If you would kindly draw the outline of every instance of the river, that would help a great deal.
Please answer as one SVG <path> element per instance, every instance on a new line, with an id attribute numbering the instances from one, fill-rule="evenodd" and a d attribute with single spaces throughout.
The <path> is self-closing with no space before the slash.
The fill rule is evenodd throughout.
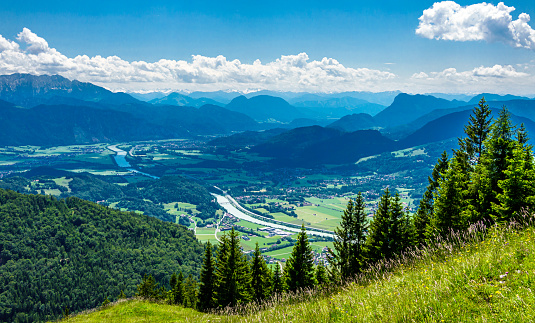
<path id="1" fill-rule="evenodd" d="M 278 221 L 282 224 L 277 224 L 265 221 L 262 220 L 249 215 L 235 207 L 234 203 L 239 205 L 233 198 L 215 194 L 211 194 L 216 197 L 218 203 L 230 214 L 242 220 L 265 226 L 279 229 L 292 232 L 299 232 L 301 229 L 285 226 L 284 222 Z M 160 178 L 159 177 L 144 173 L 132 168 L 131 164 L 126 159 L 127 152 L 117 147 L 117 145 L 111 145 L 106 148 L 116 153 L 114 158 L 118 166 L 122 168 L 125 168 L 129 171 L 133 172 L 156 179 Z M 307 228 L 307 235 L 312 235 L 324 237 L 333 237 L 333 235 L 329 233 L 314 231 L 314 228 Z M 230 199 L 232 199 L 233 203 L 231 203 Z"/>

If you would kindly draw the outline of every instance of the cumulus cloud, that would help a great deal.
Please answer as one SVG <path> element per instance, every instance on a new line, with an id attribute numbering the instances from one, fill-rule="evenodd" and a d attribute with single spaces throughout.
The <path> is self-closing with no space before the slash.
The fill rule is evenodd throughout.
<path id="1" fill-rule="evenodd" d="M 475 92 L 488 92 L 503 93 L 507 92 L 524 93 L 531 93 L 535 79 L 532 74 L 519 71 L 510 65 L 495 65 L 490 67 L 480 66 L 468 71 L 459 71 L 455 68 L 448 68 L 438 72 L 425 73 L 425 72 L 414 73 L 410 79 L 412 86 L 426 92 L 454 92 L 458 93 Z"/>
<path id="2" fill-rule="evenodd" d="M 209 57 L 193 55 L 191 61 L 162 59 L 156 62 L 135 61 L 130 62 L 115 56 L 106 57 L 81 55 L 71 58 L 50 47 L 47 41 L 26 28 L 12 41 L 0 36 L 0 74 L 22 73 L 41 74 L 59 74 L 67 78 L 96 83 L 112 89 L 131 90 L 183 89 L 202 90 L 235 90 L 260 89 L 297 91 L 381 90 L 376 87 L 397 77 L 391 72 L 362 68 L 354 68 L 346 67 L 333 58 L 324 58 L 320 60 L 311 60 L 306 53 L 282 56 L 274 61 L 265 63 L 257 60 L 250 64 L 243 63 L 236 59 L 230 60 L 223 56 Z"/>
<path id="3" fill-rule="evenodd" d="M 416 30 L 416 34 L 429 39 L 460 41 L 474 41 L 501 42 L 514 47 L 531 49 L 535 51 L 535 31 L 529 26 L 530 16 L 525 13 L 521 13 L 515 21 L 511 14 L 516 8 L 507 6 L 502 1 L 496 5 L 488 3 L 480 3 L 467 6 L 462 6 L 453 1 L 443 1 L 435 3 L 431 8 L 424 10 L 423 14 L 419 19 L 419 25 Z"/>

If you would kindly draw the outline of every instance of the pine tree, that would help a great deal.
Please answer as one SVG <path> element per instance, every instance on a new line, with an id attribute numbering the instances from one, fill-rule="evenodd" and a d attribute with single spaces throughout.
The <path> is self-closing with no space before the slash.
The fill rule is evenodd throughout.
<path id="1" fill-rule="evenodd" d="M 532 209 L 535 207 L 535 172 L 533 162 L 533 155 L 530 147 L 524 148 L 519 141 L 513 151 L 512 155 L 508 160 L 508 167 L 504 172 L 505 178 L 499 181 L 498 185 L 502 191 L 496 195 L 499 203 L 494 205 L 495 220 L 499 222 L 511 220 L 514 217 L 519 218 L 519 213 L 523 208 Z"/>
<path id="2" fill-rule="evenodd" d="M 439 182 L 440 186 L 434 196 L 434 211 L 426 232 L 428 237 L 447 234 L 452 230 L 458 231 L 467 227 L 469 223 L 470 218 L 467 214 L 467 207 L 470 201 L 467 199 L 468 195 L 468 185 L 470 177 L 468 160 L 467 155 L 463 150 L 454 151 L 454 156 L 450 162 L 448 168 L 444 174 L 444 179 Z"/>
<path id="3" fill-rule="evenodd" d="M 389 217 L 389 226 L 388 245 L 390 252 L 389 258 L 393 256 L 401 253 L 406 247 L 410 246 L 410 241 L 404 241 L 405 225 L 409 226 L 409 223 L 404 223 L 405 213 L 403 209 L 403 205 L 400 198 L 397 192 L 396 195 L 392 198 L 391 207 L 391 211 Z M 410 232 L 410 228 L 407 228 L 406 233 Z"/>
<path id="4" fill-rule="evenodd" d="M 314 283 L 313 278 L 314 269 L 313 264 L 314 261 L 311 247 L 309 243 L 305 228 L 303 223 L 301 230 L 297 236 L 297 240 L 294 246 L 291 254 L 287 262 L 285 271 L 287 279 L 287 283 L 289 291 L 296 291 L 299 289 L 312 287 Z"/>
<path id="5" fill-rule="evenodd" d="M 136 296 L 137 296 L 150 299 L 158 299 L 159 297 L 159 293 L 158 284 L 155 280 L 152 275 L 149 275 L 145 274 L 142 281 L 138 286 L 137 284 L 137 291 Z"/>
<path id="6" fill-rule="evenodd" d="M 360 272 L 364 259 L 364 252 L 363 248 L 366 238 L 366 234 L 368 227 L 365 211 L 365 204 L 362 195 L 359 193 L 354 201 L 350 199 L 342 216 L 340 226 L 335 229 L 335 239 L 333 245 L 336 252 L 330 251 L 330 261 L 332 266 L 332 270 L 336 270 L 336 274 L 331 273 L 331 276 L 339 276 L 340 279 L 344 280 Z"/>
<path id="7" fill-rule="evenodd" d="M 317 285 L 322 286 L 320 285 L 325 285 L 329 283 L 329 278 L 328 280 L 327 272 L 323 264 L 318 264 L 315 269 L 314 277 Z"/>
<path id="8" fill-rule="evenodd" d="M 374 215 L 369 227 L 369 233 L 366 240 L 366 256 L 368 261 L 375 262 L 381 259 L 386 258 L 391 256 L 391 252 L 389 248 L 390 220 L 391 206 L 391 198 L 389 189 L 387 188 L 381 197 Z"/>
<path id="9" fill-rule="evenodd" d="M 175 283 L 171 290 L 171 295 L 170 299 L 171 303 L 176 305 L 183 304 L 184 300 L 184 280 L 183 273 L 180 271 Z"/>
<path id="10" fill-rule="evenodd" d="M 511 160 L 516 141 L 513 138 L 515 131 L 510 119 L 510 115 L 506 107 L 503 107 L 498 117 L 491 127 L 491 132 L 488 140 L 486 143 L 487 151 L 483 156 L 481 162 L 481 167 L 477 169 L 478 173 L 476 174 L 478 187 L 479 198 L 476 207 L 478 211 L 480 219 L 495 220 L 499 220 L 501 216 L 495 212 L 499 204 L 498 195 L 503 194 L 503 189 L 497 184 L 501 181 L 505 180 L 506 176 L 505 172 L 509 166 L 508 163 Z"/>
<path id="11" fill-rule="evenodd" d="M 184 299 L 183 303 L 184 307 L 193 308 L 195 308 L 197 303 L 198 303 L 197 293 L 198 291 L 197 286 L 197 282 L 190 273 L 186 279 L 184 283 Z"/>
<path id="12" fill-rule="evenodd" d="M 272 284 L 272 294 L 279 294 L 283 292 L 286 288 L 285 287 L 285 275 L 282 274 L 280 268 L 281 267 L 280 263 L 276 263 L 275 266 L 274 272 L 273 272 L 271 284 Z"/>
<path id="13" fill-rule="evenodd" d="M 421 244 L 428 238 L 426 234 L 426 228 L 430 225 L 430 221 L 433 216 L 434 204 L 434 196 L 439 186 L 439 180 L 443 180 L 443 175 L 448 167 L 448 157 L 446 151 L 444 151 L 438 160 L 433 169 L 431 177 L 428 177 L 428 185 L 422 199 L 420 201 L 418 209 L 414 218 L 414 226 L 416 243 Z"/>
<path id="14" fill-rule="evenodd" d="M 203 310 L 209 309 L 215 307 L 214 293 L 215 285 L 215 266 L 214 261 L 212 255 L 212 244 L 208 241 L 205 246 L 205 251 L 203 265 L 201 269 L 200 278 L 199 298 L 199 302 L 197 308 Z"/>
<path id="15" fill-rule="evenodd" d="M 251 270 L 251 276 L 252 298 L 256 301 L 260 301 L 269 296 L 271 291 L 270 284 L 270 274 L 269 270 L 265 261 L 261 255 L 259 248 L 258 242 L 257 241 L 254 253 L 252 257 L 250 266 Z"/>
<path id="16" fill-rule="evenodd" d="M 250 301 L 251 297 L 250 275 L 247 260 L 240 248 L 239 238 L 237 233 L 233 227 L 229 234 L 222 237 L 219 247 L 216 268 L 216 281 L 215 296 L 218 306 L 224 307 L 229 306 L 234 306 L 240 303 L 246 303 Z"/>
<path id="17" fill-rule="evenodd" d="M 474 165 L 478 163 L 485 149 L 484 143 L 490 131 L 490 126 L 493 119 L 490 117 L 491 111 L 483 96 L 478 104 L 478 106 L 474 108 L 472 114 L 470 115 L 468 125 L 464 128 L 467 137 L 459 140 L 460 149 L 465 151 L 468 155 L 471 164 Z"/>

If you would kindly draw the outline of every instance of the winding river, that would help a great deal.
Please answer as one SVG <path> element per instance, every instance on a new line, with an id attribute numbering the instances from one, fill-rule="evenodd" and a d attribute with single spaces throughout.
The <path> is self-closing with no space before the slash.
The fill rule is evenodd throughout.
<path id="1" fill-rule="evenodd" d="M 273 228 L 284 230 L 291 232 L 299 232 L 300 229 L 290 226 L 286 226 L 284 221 L 276 221 L 279 223 L 274 223 L 262 220 L 255 215 L 254 217 L 249 214 L 250 212 L 241 207 L 231 196 L 224 196 L 215 194 L 211 194 L 216 197 L 217 203 L 221 205 L 228 213 L 242 220 Z M 156 179 L 160 178 L 134 169 L 126 159 L 127 152 L 117 147 L 117 145 L 111 145 L 106 148 L 116 153 L 114 158 L 118 166 L 122 168 L 125 168 L 129 171 L 133 172 Z M 314 230 L 314 228 L 307 227 L 307 235 L 312 235 L 324 237 L 333 237 L 333 234 Z"/>

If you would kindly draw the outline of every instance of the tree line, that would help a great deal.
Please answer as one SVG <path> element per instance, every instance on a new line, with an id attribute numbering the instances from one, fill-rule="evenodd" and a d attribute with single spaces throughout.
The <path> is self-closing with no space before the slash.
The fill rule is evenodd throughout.
<path id="1" fill-rule="evenodd" d="M 137 295 L 146 298 L 166 301 L 171 304 L 178 304 L 203 310 L 208 310 L 249 303 L 253 301 L 260 302 L 275 294 L 287 291 L 294 291 L 328 283 L 327 273 L 323 265 L 314 265 L 313 253 L 304 226 L 302 226 L 290 256 L 283 271 L 280 264 L 275 264 L 274 269 L 270 269 L 262 256 L 258 244 L 249 260 L 240 247 L 240 238 L 238 232 L 232 229 L 221 237 L 218 245 L 214 248 L 210 242 L 206 243 L 202 268 L 199 282 L 185 284 L 181 273 L 171 276 L 169 291 L 153 284 L 153 279 L 149 276 L 139 285 Z"/>
<path id="2" fill-rule="evenodd" d="M 491 112 L 483 97 L 473 111 L 465 128 L 466 137 L 458 139 L 458 149 L 453 149 L 451 159 L 445 151 L 437 162 L 428 178 L 429 183 L 416 213 L 411 215 L 404 211 L 398 194 L 392 196 L 387 188 L 382 195 L 372 221 L 368 224 L 364 211 L 364 202 L 360 193 L 355 200 L 349 202 L 340 225 L 335 231 L 336 235 L 330 269 L 333 277 L 344 279 L 355 275 L 379 260 L 396 256 L 408 248 L 420 246 L 456 231 L 466 230 L 471 224 L 481 221 L 492 223 L 500 223 L 514 220 L 521 221 L 522 211 L 532 209 L 535 205 L 535 178 L 533 152 L 524 125 L 517 127 L 513 125 L 507 108 L 503 107 L 495 120 L 491 116 Z"/>

